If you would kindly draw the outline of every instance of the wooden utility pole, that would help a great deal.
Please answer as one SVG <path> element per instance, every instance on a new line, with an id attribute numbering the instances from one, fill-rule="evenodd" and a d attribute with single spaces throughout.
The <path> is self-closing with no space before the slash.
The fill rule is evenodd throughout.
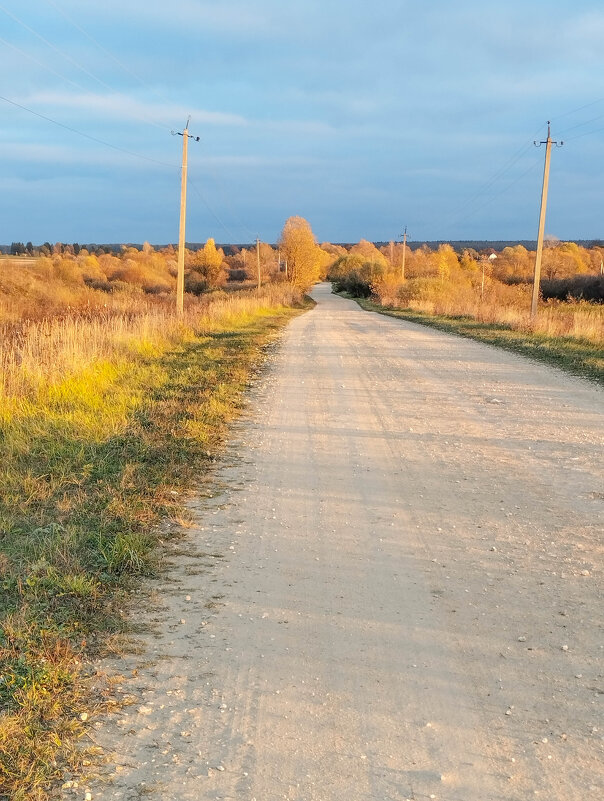
<path id="1" fill-rule="evenodd" d="M 401 280 L 404 281 L 405 279 L 405 272 L 406 254 L 407 232 L 407 228 L 406 226 L 403 235 L 403 250 L 401 270 Z"/>
<path id="2" fill-rule="evenodd" d="M 390 241 L 389 245 L 390 249 L 390 261 L 392 267 L 394 264 L 394 242 Z"/>
<path id="3" fill-rule="evenodd" d="M 180 224 L 179 227 L 179 241 L 177 267 L 177 314 L 181 317 L 184 313 L 184 264 L 186 213 L 187 170 L 188 140 L 188 126 L 189 122 L 188 120 L 183 133 L 183 148 L 181 178 Z"/>
<path id="4" fill-rule="evenodd" d="M 184 269 L 185 247 L 186 209 L 187 177 L 188 138 L 192 138 L 196 141 L 200 141 L 200 137 L 193 137 L 188 134 L 189 117 L 182 133 L 178 132 L 172 132 L 173 135 L 181 135 L 183 138 L 183 147 L 181 181 L 180 221 L 179 230 L 179 241 L 177 265 L 177 289 L 176 304 L 177 314 L 181 317 L 184 313 Z"/>
<path id="5" fill-rule="evenodd" d="M 537 142 L 533 143 L 538 147 L 544 144 L 546 145 L 545 156 L 545 161 L 542 191 L 538 235 L 533 284 L 531 308 L 531 320 L 535 320 L 537 314 L 540 285 L 540 280 L 545 224 L 548 193 L 549 175 L 552 144 L 559 144 L 551 139 L 550 123 L 548 120 L 548 132 L 546 141 Z M 560 142 L 561 147 L 564 142 Z"/>
<path id="6" fill-rule="evenodd" d="M 261 285 L 261 277 L 260 254 L 260 250 L 259 246 L 260 242 L 259 238 L 257 236 L 256 242 L 256 246 L 257 268 L 257 288 L 260 289 Z"/>
<path id="7" fill-rule="evenodd" d="M 485 270 L 487 258 L 484 254 L 480 259 L 481 263 L 482 272 L 481 285 L 481 303 L 484 297 L 485 277 Z"/>

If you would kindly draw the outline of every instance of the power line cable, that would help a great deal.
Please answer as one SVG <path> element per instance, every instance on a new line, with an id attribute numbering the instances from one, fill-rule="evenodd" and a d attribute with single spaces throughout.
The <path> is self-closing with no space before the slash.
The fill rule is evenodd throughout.
<path id="1" fill-rule="evenodd" d="M 84 67 L 67 53 L 59 48 L 37 31 L 0 4 L 0 10 L 39 39 L 50 48 L 64 58 L 89 77 L 111 92 L 120 95 L 121 93 Z M 167 127 L 141 115 L 134 115 L 146 123 L 165 131 Z"/>
<path id="2" fill-rule="evenodd" d="M 587 108 L 591 107 L 604 101 L 604 97 L 602 97 L 576 108 L 572 109 L 557 116 L 550 118 L 552 122 L 559 120 L 565 117 L 583 110 Z"/>
<path id="3" fill-rule="evenodd" d="M 145 88 L 147 88 L 155 94 L 157 98 L 168 105 L 172 102 L 157 92 L 157 90 L 145 81 L 136 73 L 122 62 L 117 57 L 71 17 L 52 0 L 45 0 L 46 3 L 51 6 L 73 27 L 90 41 L 97 47 L 127 74 L 134 78 Z"/>
<path id="4" fill-rule="evenodd" d="M 562 135 L 569 131 L 571 131 L 584 126 L 590 124 L 603 118 L 604 114 L 601 114 L 596 117 L 586 121 L 582 122 L 558 132 L 558 135 Z"/>
<path id="5" fill-rule="evenodd" d="M 462 202 L 456 213 L 449 219 L 449 225 L 468 218 L 463 216 L 464 212 L 470 208 L 510 170 L 532 147 L 532 141 L 523 146 L 512 155 L 508 161 L 485 181 L 479 187 L 469 198 Z M 544 126 L 540 126 L 533 136 L 536 136 L 541 132 Z"/>
<path id="6" fill-rule="evenodd" d="M 16 51 L 20 55 L 31 60 L 32 61 L 43 69 L 73 85 L 75 87 L 83 91 L 87 90 L 80 84 L 44 64 L 29 53 L 21 49 L 12 43 L 0 37 L 0 42 Z"/>
<path id="7" fill-rule="evenodd" d="M 35 36 L 53 50 L 71 63 L 91 78 L 100 84 L 105 88 L 113 92 L 115 90 L 101 79 L 96 76 L 81 65 L 74 59 L 55 45 L 26 23 L 0 4 L 0 10 Z"/>
<path id="8" fill-rule="evenodd" d="M 604 128 L 600 128 L 592 131 L 588 131 L 577 135 L 566 139 L 565 141 L 573 141 L 579 138 L 580 138 L 604 131 Z"/>
<path id="9" fill-rule="evenodd" d="M 528 168 L 509 184 L 498 192 L 483 202 L 483 208 L 491 203 L 503 194 L 504 194 L 539 165 L 539 163 L 536 159 Z M 475 213 L 471 212 L 464 217 L 455 221 L 457 223 L 464 222 L 471 218 Z"/>
<path id="10" fill-rule="evenodd" d="M 218 191 L 222 197 L 223 202 L 229 210 L 231 216 L 237 225 L 237 227 L 247 235 L 252 241 L 255 240 L 256 236 L 243 222 L 240 217 L 236 212 L 228 197 L 220 183 L 207 164 L 200 168 L 203 169 L 205 176 L 211 180 L 214 186 Z"/>
<path id="11" fill-rule="evenodd" d="M 0 95 L 1 100 L 44 120 L 84 138 L 136 158 L 141 159 L 156 164 L 169 167 L 173 169 L 178 169 L 177 165 L 161 161 L 123 148 L 78 130 L 33 110 L 6 97 Z"/>
<path id="12" fill-rule="evenodd" d="M 210 213 L 227 234 L 233 242 L 236 238 L 231 230 L 226 225 L 209 203 L 207 199 L 195 182 L 189 178 L 189 182 Z"/>

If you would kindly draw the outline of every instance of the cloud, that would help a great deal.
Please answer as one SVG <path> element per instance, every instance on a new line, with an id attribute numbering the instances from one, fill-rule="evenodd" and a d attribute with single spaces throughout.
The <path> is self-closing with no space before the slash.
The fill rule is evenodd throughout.
<path id="1" fill-rule="evenodd" d="M 169 4 L 162 0 L 116 0 L 104 0 L 102 6 L 87 6 L 76 0 L 76 2 L 63 2 L 63 6 L 73 18 L 81 20 L 84 16 L 88 16 L 88 26 L 92 25 L 107 16 L 118 19 L 126 18 L 145 27 L 154 24 L 165 28 L 176 28 L 181 29 L 219 32 L 233 34 L 242 33 L 246 35 L 257 34 L 266 29 L 269 34 L 274 26 L 269 24 L 279 12 L 282 3 L 278 0 L 252 4 L 241 0 L 202 2 L 198 0 L 173 0 Z"/>
<path id="2" fill-rule="evenodd" d="M 602 44 L 604 40 L 604 12 L 598 11 L 594 11 L 583 14 L 568 25 L 568 38 L 575 46 L 577 55 L 601 62 L 602 54 Z"/>
<path id="3" fill-rule="evenodd" d="M 165 128 L 179 127 L 191 116 L 191 128 L 205 126 L 237 128 L 249 127 L 280 133 L 297 133 L 303 135 L 325 135 L 334 133 L 335 129 L 328 123 L 320 120 L 304 119 L 251 119 L 238 114 L 210 110 L 175 104 L 171 106 L 144 102 L 123 94 L 75 93 L 52 91 L 44 91 L 31 94 L 23 99 L 23 105 L 36 108 L 42 106 L 52 109 L 61 108 L 82 111 L 95 115 L 103 119 L 141 121 Z"/>
<path id="4" fill-rule="evenodd" d="M 138 158 L 133 154 L 108 149 L 99 144 L 91 143 L 94 149 L 94 158 L 90 157 L 92 151 L 61 145 L 15 142 L 1 142 L 0 147 L 0 160 L 6 163 L 4 170 L 5 174 L 11 170 L 10 165 L 25 165 L 29 175 L 35 175 L 35 170 L 45 165 L 53 168 L 57 165 L 76 167 L 94 171 L 102 167 L 113 168 L 117 167 L 142 170 L 155 173 L 172 169 L 178 171 L 179 165 L 159 164 L 161 154 L 157 157 L 158 161 L 148 162 L 145 157 L 152 159 L 153 155 L 148 153 L 142 154 L 143 158 Z M 24 168 L 18 168 L 22 172 Z"/>
<path id="5" fill-rule="evenodd" d="M 182 122 L 183 126 L 189 114 L 197 124 L 204 125 L 238 127 L 245 126 L 248 122 L 243 116 L 197 108 L 187 108 L 178 104 L 171 105 L 146 103 L 123 94 L 73 93 L 45 91 L 31 94 L 22 103 L 27 106 L 35 105 L 76 109 L 94 114 L 105 119 L 110 118 L 118 120 L 125 119 L 143 121 L 162 127 L 170 127 Z"/>
<path id="6" fill-rule="evenodd" d="M 222 156 L 204 157 L 197 160 L 201 167 L 205 166 L 220 167 L 250 168 L 291 167 L 320 167 L 325 168 L 329 165 L 324 159 L 311 157 L 283 156 L 235 155 Z"/>

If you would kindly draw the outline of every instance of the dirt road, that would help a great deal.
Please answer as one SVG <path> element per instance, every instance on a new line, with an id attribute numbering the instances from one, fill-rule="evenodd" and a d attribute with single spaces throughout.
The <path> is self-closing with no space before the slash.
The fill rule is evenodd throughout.
<path id="1" fill-rule="evenodd" d="M 107 776 L 90 787 L 93 798 L 162 801 L 278 801 L 398 801 L 434 798 L 446 801 L 581 801 L 604 798 L 602 567 L 604 393 L 590 384 L 493 348 L 360 310 L 356 304 L 331 295 L 327 284 L 313 291 L 318 307 L 291 323 L 262 380 L 252 392 L 250 415 L 239 424 L 218 475 L 214 496 L 194 501 L 196 524 L 174 551 L 168 572 L 153 585 L 140 613 L 143 623 L 153 618 L 155 631 L 143 637 L 145 652 L 104 667 L 125 675 L 117 686 L 135 702 L 110 721 L 97 721 L 94 737 L 113 754 Z"/>

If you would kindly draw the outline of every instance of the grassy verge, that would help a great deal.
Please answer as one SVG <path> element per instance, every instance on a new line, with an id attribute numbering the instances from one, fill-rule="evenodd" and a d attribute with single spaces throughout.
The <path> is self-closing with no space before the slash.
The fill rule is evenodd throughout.
<path id="1" fill-rule="evenodd" d="M 136 578 L 155 570 L 161 521 L 181 513 L 180 497 L 208 467 L 230 419 L 237 413 L 250 374 L 274 333 L 301 309 L 286 308 L 270 298 L 204 321 L 202 326 L 184 325 L 178 338 L 133 343 L 50 382 L 37 380 L 34 389 L 18 397 L 4 397 L 0 423 L 0 800 L 43 801 L 67 768 L 74 769 L 87 753 L 76 743 L 85 735 L 92 704 L 85 666 L 88 656 L 101 652 L 109 637 L 124 629 L 124 601 Z"/>
<path id="2" fill-rule="evenodd" d="M 570 337 L 554 337 L 543 334 L 522 331 L 500 323 L 484 323 L 470 317 L 463 316 L 433 315 L 410 309 L 398 309 L 383 307 L 370 300 L 354 298 L 362 308 L 390 316 L 429 326 L 448 333 L 452 333 L 500 347 L 555 366 L 571 373 L 594 380 L 598 383 L 604 384 L 604 344 L 597 346 L 592 342 Z"/>

